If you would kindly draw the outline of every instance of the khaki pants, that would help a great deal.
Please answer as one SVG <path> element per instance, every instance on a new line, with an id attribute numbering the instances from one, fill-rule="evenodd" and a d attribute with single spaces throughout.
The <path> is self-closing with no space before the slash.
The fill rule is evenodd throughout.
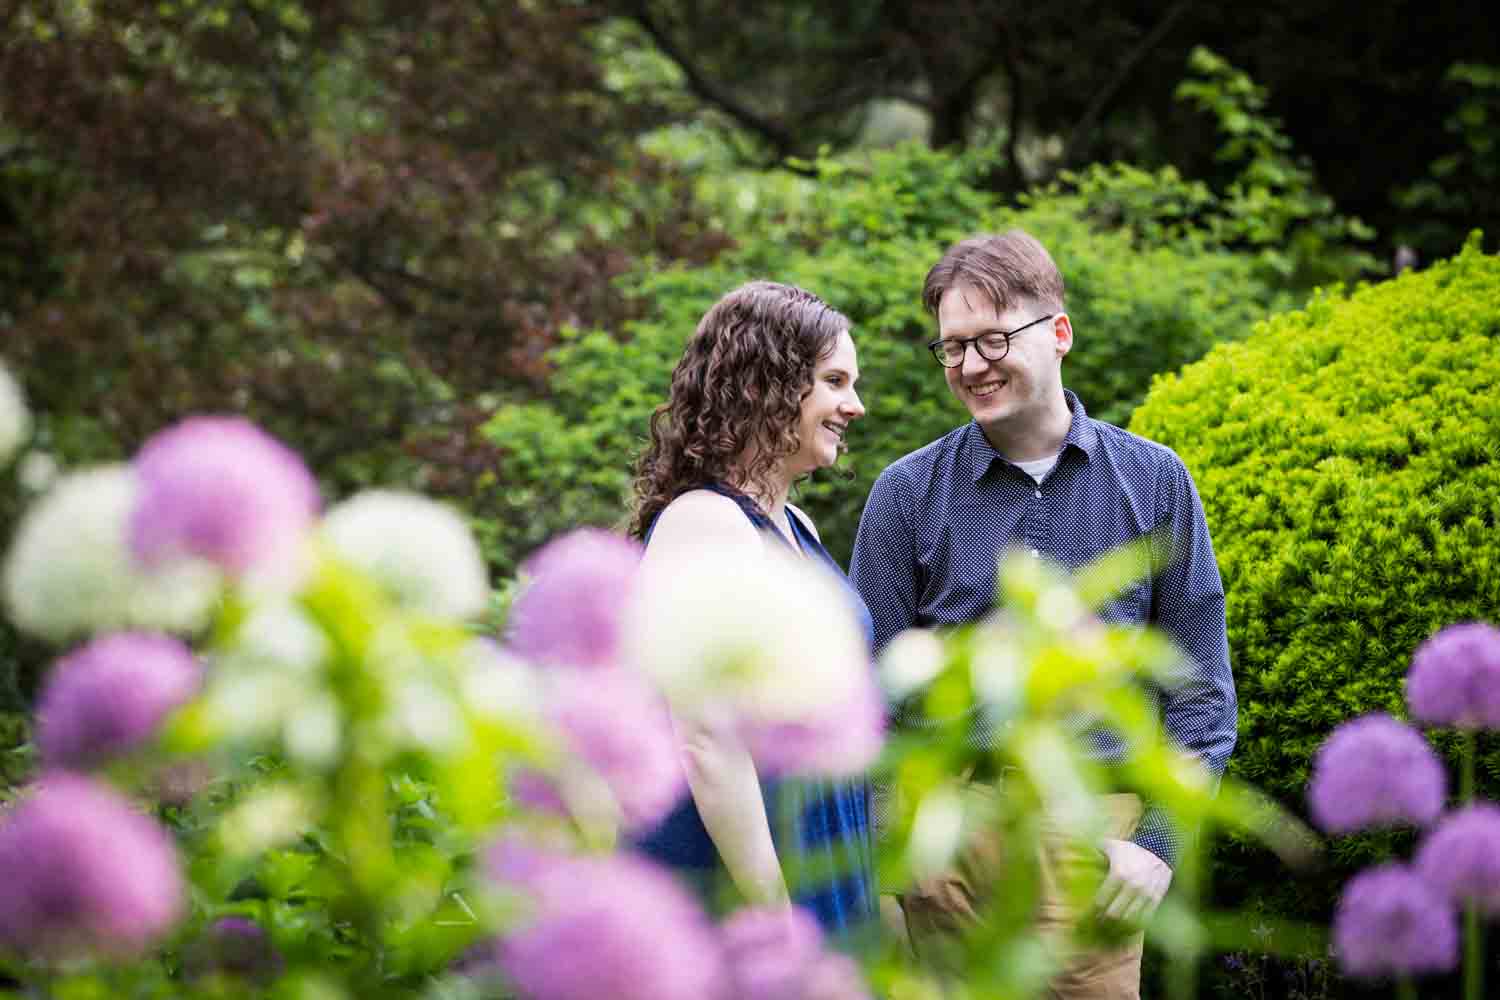
<path id="1" fill-rule="evenodd" d="M 922 881 L 899 898 L 907 938 L 918 961 L 943 969 L 943 939 L 979 922 L 991 894 L 1004 886 L 1003 847 L 996 831 L 988 830 L 970 838 L 956 859 L 953 869 Z M 1064 969 L 1049 983 L 1049 995 L 1057 1000 L 1139 1000 L 1143 934 L 1138 931 L 1116 947 L 1057 955 Z M 1040 934 L 1060 947 L 1082 914 L 1074 912 L 1063 889 L 1064 870 L 1069 863 L 1067 838 L 1061 829 L 1044 823 L 1039 849 L 1040 879 L 1037 919 Z M 1142 801 L 1132 793 L 1105 796 L 1100 803 L 1108 818 L 1107 837 L 1125 839 L 1133 833 L 1142 816 Z M 992 787 L 976 783 L 965 787 L 966 794 L 994 795 Z M 895 915 L 888 908 L 884 914 L 888 924 Z"/>

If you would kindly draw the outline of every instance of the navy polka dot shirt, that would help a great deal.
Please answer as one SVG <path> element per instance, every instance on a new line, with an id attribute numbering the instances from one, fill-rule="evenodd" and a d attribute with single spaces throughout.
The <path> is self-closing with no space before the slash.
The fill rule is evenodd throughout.
<path id="1" fill-rule="evenodd" d="M 1163 566 L 1100 613 L 1114 622 L 1150 624 L 1171 637 L 1188 657 L 1184 683 L 1156 692 L 1167 734 L 1220 777 L 1235 744 L 1237 707 L 1228 655 L 1224 594 L 1200 500 L 1184 464 L 1172 450 L 1089 416 L 1072 391 L 1064 393 L 1074 417 L 1055 466 L 1039 484 L 996 451 L 974 421 L 892 464 L 876 481 L 862 515 L 849 574 L 874 616 L 876 651 L 906 628 L 960 624 L 978 619 L 993 607 L 997 554 L 1015 546 L 1074 570 L 1110 549 L 1160 530 L 1169 542 Z M 1171 825 L 1160 811 L 1149 808 L 1133 839 L 1171 865 L 1178 851 Z M 1089 735 L 1100 757 L 1120 757 L 1124 748 L 1113 733 L 1094 729 Z"/>

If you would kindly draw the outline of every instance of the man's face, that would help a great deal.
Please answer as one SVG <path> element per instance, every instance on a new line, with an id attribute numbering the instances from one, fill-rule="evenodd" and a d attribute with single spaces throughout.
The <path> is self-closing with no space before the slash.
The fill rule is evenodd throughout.
<path id="1" fill-rule="evenodd" d="M 1009 349 L 1000 361 L 990 361 L 980 356 L 975 344 L 967 348 L 961 365 L 944 369 L 949 388 L 984 428 L 1022 427 L 1047 412 L 1048 406 L 1061 392 L 1060 364 L 1072 344 L 1071 326 L 1065 313 L 1058 312 L 1052 320 L 1033 325 L 1011 337 Z M 1013 331 L 1049 313 L 1047 307 L 1024 303 L 999 314 L 985 293 L 961 283 L 943 294 L 938 311 L 939 336 L 943 339 L 967 339 L 987 333 Z"/>

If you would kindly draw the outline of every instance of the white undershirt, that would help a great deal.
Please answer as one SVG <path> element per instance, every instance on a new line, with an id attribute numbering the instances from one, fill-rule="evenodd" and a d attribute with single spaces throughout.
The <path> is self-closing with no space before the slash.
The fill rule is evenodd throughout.
<path id="1" fill-rule="evenodd" d="M 1055 454 L 1051 456 L 1036 460 L 1024 462 L 1014 462 L 1013 464 L 1031 477 L 1039 485 L 1046 476 L 1054 467 L 1057 463 L 1059 455 Z"/>

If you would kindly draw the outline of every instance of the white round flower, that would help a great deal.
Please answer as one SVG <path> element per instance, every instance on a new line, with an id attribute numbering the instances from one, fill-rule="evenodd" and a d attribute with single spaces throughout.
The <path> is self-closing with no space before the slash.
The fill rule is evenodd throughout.
<path id="1" fill-rule="evenodd" d="M 487 575 L 480 551 L 463 517 L 446 506 L 415 494 L 380 490 L 361 493 L 331 509 L 324 519 L 323 534 L 340 558 L 373 577 L 405 608 L 437 617 L 466 618 L 479 614 L 487 605 L 489 590 Z"/>
<path id="2" fill-rule="evenodd" d="M 133 627 L 192 633 L 206 625 L 220 593 L 220 574 L 206 563 L 180 560 L 148 573 L 137 568 L 130 557 L 126 532 L 137 489 L 129 467 L 109 464 L 67 475 L 26 511 L 12 541 L 3 572 L 4 597 L 12 621 L 25 632 L 56 642 L 92 632 Z"/>
<path id="3" fill-rule="evenodd" d="M 291 670 L 300 673 L 310 673 L 319 666 L 330 650 L 327 637 L 308 615 L 293 603 L 281 600 L 270 600 L 256 605 L 241 625 L 234 639 L 234 644 L 225 656 L 251 667 L 260 665 Z"/>
<path id="4" fill-rule="evenodd" d="M 17 470 L 17 479 L 24 489 L 34 494 L 40 494 L 51 488 L 56 481 L 61 470 L 55 456 L 42 450 L 32 449 L 20 460 Z"/>
<path id="5" fill-rule="evenodd" d="M 31 417 L 19 385 L 9 371 L 0 364 L 0 464 L 6 463 L 25 441 L 31 436 Z"/>
<path id="6" fill-rule="evenodd" d="M 909 628 L 897 635 L 882 651 L 880 659 L 881 677 L 887 694 L 894 700 L 899 700 L 925 687 L 941 673 L 946 657 L 943 642 L 933 630 L 920 628 Z"/>
<path id="7" fill-rule="evenodd" d="M 729 559 L 709 548 L 654 566 L 649 580 L 638 592 L 626 621 L 626 655 L 675 702 L 688 704 L 726 701 L 745 718 L 764 722 L 805 720 L 852 701 L 870 681 L 868 648 L 845 589 L 827 570 L 767 547 L 761 559 Z"/>
<path id="8" fill-rule="evenodd" d="M 962 842 L 965 816 L 964 803 L 957 789 L 949 784 L 943 784 L 931 790 L 923 797 L 915 813 L 908 846 L 908 861 L 914 873 L 920 877 L 928 877 L 949 867 Z"/>

